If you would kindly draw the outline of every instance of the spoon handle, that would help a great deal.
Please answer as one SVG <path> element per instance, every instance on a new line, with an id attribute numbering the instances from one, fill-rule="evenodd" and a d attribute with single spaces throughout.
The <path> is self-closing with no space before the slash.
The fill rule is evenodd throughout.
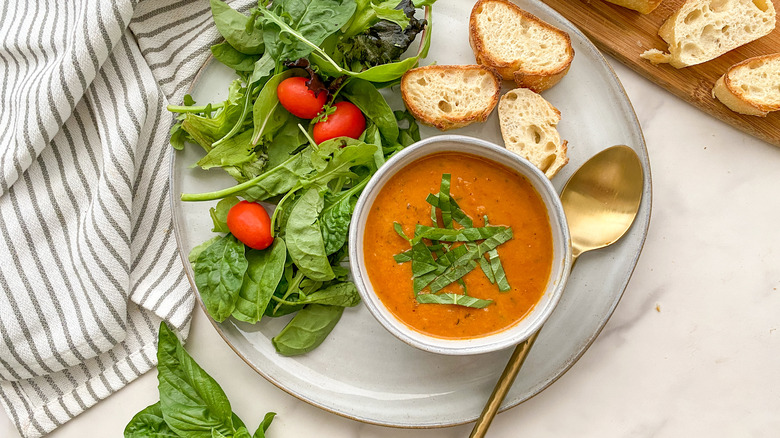
<path id="1" fill-rule="evenodd" d="M 538 331 L 524 342 L 516 346 L 483 411 L 477 420 L 471 433 L 469 438 L 483 438 L 485 435 L 502 402 L 511 388 L 514 381 L 538 335 Z"/>

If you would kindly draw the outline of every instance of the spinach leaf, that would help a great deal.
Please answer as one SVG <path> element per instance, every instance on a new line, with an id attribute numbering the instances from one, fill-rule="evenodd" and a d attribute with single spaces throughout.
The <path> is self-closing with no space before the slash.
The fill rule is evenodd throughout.
<path id="1" fill-rule="evenodd" d="M 248 130 L 226 140 L 213 148 L 202 158 L 196 164 L 205 170 L 215 167 L 237 166 L 249 162 L 254 162 L 258 160 L 258 156 L 254 151 L 254 147 L 251 143 L 252 132 Z"/>
<path id="2" fill-rule="evenodd" d="M 158 402 L 145 408 L 134 416 L 125 428 L 124 433 L 124 438 L 176 438 L 180 437 L 165 423 L 159 400 Z"/>
<path id="3" fill-rule="evenodd" d="M 356 202 L 354 197 L 360 193 L 368 182 L 369 178 L 365 178 L 359 183 L 353 187 L 337 195 L 332 195 L 330 191 L 325 193 L 325 206 L 320 216 L 320 222 L 326 254 L 330 255 L 334 253 L 344 246 L 347 240 L 349 227 L 352 215 Z"/>
<path id="4" fill-rule="evenodd" d="M 290 69 L 271 77 L 264 85 L 257 97 L 253 106 L 253 119 L 254 129 L 251 139 L 251 143 L 255 145 L 259 143 L 264 134 L 269 138 L 284 124 L 286 118 L 278 116 L 274 117 L 277 113 L 281 114 L 288 113 L 281 105 L 278 98 L 277 89 L 280 83 L 286 79 L 295 76 L 300 76 L 304 74 L 302 70 L 298 69 Z"/>
<path id="5" fill-rule="evenodd" d="M 298 312 L 279 334 L 271 340 L 278 353 L 286 356 L 293 356 L 307 353 L 321 344 L 336 325 L 343 313 L 344 307 L 310 304 Z"/>
<path id="6" fill-rule="evenodd" d="M 211 9 L 215 24 L 219 32 L 234 49 L 239 52 L 250 55 L 258 55 L 264 53 L 263 34 L 262 29 L 257 27 L 257 23 L 252 19 L 255 17 L 248 17 L 232 8 L 224 2 L 219 0 L 210 0 Z"/>
<path id="7" fill-rule="evenodd" d="M 376 125 L 385 141 L 392 144 L 398 142 L 399 130 L 397 121 L 392 110 L 381 93 L 370 82 L 359 79 L 350 79 L 344 86 L 341 92 L 343 96 L 358 107 L 364 115 Z"/>
<path id="8" fill-rule="evenodd" d="M 360 303 L 360 296 L 353 282 L 339 282 L 322 289 L 317 290 L 308 294 L 303 298 L 295 302 L 286 302 L 284 303 L 292 305 L 301 304 L 317 304 L 333 306 L 348 307 L 353 307 Z"/>
<path id="9" fill-rule="evenodd" d="M 269 427 L 274 418 L 276 413 L 272 412 L 268 412 L 264 417 L 258 428 L 252 436 L 252 438 L 265 438 L 265 433 Z"/>
<path id="10" fill-rule="evenodd" d="M 218 240 L 222 239 L 222 236 L 215 236 L 210 239 L 198 245 L 191 250 L 188 256 L 188 260 L 189 260 L 191 264 L 195 264 L 198 258 L 202 252 Z"/>
<path id="11" fill-rule="evenodd" d="M 268 135 L 270 143 L 267 149 L 268 162 L 267 166 L 272 169 L 287 160 L 307 142 L 308 140 L 302 131 L 298 128 L 299 119 L 293 116 L 284 109 L 284 113 L 288 114 L 284 123 L 278 131 L 272 135 Z M 280 110 L 274 113 L 282 113 Z"/>
<path id="12" fill-rule="evenodd" d="M 254 65 L 260 56 L 248 55 L 237 50 L 227 42 L 223 42 L 213 45 L 210 49 L 215 58 L 223 64 L 239 72 L 252 72 L 254 69 Z"/>
<path id="13" fill-rule="evenodd" d="M 394 115 L 399 126 L 399 143 L 405 147 L 421 140 L 418 124 L 414 118 L 409 112 L 404 110 L 405 111 L 394 111 Z M 405 128 L 400 125 L 405 124 Z"/>
<path id="14" fill-rule="evenodd" d="M 226 435 L 232 435 L 234 429 L 230 404 L 225 394 L 216 381 L 203 370 L 184 350 L 175 334 L 162 322 L 160 328 L 158 347 L 158 376 L 161 412 L 165 422 L 177 435 L 198 438 L 212 438 L 212 429 Z"/>
<path id="15" fill-rule="evenodd" d="M 271 247 L 262 251 L 248 250 L 246 256 L 248 263 L 248 267 L 232 316 L 237 319 L 249 323 L 256 323 L 261 319 L 283 275 L 287 252 L 285 241 L 277 237 Z"/>
<path id="16" fill-rule="evenodd" d="M 444 293 L 440 294 L 419 294 L 417 297 L 417 302 L 425 304 L 442 304 L 457 305 L 467 307 L 480 309 L 486 307 L 492 303 L 492 300 L 485 300 L 476 298 L 466 295 L 450 293 Z"/>
<path id="17" fill-rule="evenodd" d="M 333 279 L 335 276 L 328 260 L 319 223 L 319 217 L 324 205 L 323 197 L 316 187 L 309 189 L 297 200 L 290 213 L 284 234 L 290 256 L 297 267 L 309 278 L 319 281 L 327 281 Z"/>
<path id="18" fill-rule="evenodd" d="M 241 201 L 236 196 L 229 196 L 219 201 L 215 207 L 210 208 L 210 213 L 214 227 L 213 225 L 212 232 L 221 232 L 228 233 L 230 231 L 227 225 L 227 216 L 231 208 Z"/>
<path id="19" fill-rule="evenodd" d="M 200 294 L 206 308 L 214 320 L 221 322 L 231 315 L 234 309 L 248 264 L 245 253 L 245 246 L 230 234 L 214 242 L 200 254 L 194 267 L 194 278 Z"/>

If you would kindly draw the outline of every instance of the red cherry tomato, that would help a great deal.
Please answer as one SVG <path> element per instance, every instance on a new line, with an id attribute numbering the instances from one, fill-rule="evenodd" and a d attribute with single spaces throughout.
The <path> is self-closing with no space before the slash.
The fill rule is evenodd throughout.
<path id="1" fill-rule="evenodd" d="M 356 139 L 362 134 L 366 126 L 365 118 L 357 106 L 347 101 L 339 102 L 334 105 L 335 111 L 327 116 L 327 120 L 318 122 L 313 126 L 313 139 L 318 144 L 330 139 L 343 136 Z"/>
<path id="2" fill-rule="evenodd" d="M 291 77 L 281 82 L 277 88 L 277 95 L 282 106 L 295 116 L 305 119 L 313 119 L 321 111 L 327 100 L 327 92 L 321 92 L 317 95 L 307 87 L 306 83 L 307 79 L 303 77 Z"/>
<path id="3" fill-rule="evenodd" d="M 231 233 L 240 241 L 251 248 L 261 250 L 270 246 L 273 242 L 274 238 L 270 229 L 271 221 L 268 214 L 262 205 L 254 202 L 240 201 L 229 210 L 227 217 L 227 225 Z"/>

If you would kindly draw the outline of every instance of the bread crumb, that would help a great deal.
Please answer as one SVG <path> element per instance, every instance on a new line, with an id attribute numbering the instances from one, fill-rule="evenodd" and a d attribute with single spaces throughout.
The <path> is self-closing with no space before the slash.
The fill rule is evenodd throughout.
<path id="1" fill-rule="evenodd" d="M 660 305 L 657 304 L 655 308 L 656 311 L 660 313 L 661 309 L 660 311 Z"/>

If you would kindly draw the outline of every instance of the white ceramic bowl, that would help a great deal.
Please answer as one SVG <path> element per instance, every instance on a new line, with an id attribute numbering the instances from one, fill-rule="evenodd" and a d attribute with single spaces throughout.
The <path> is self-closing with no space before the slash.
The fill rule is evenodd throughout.
<path id="1" fill-rule="evenodd" d="M 382 326 L 395 336 L 408 344 L 429 352 L 454 355 L 480 354 L 513 346 L 525 340 L 540 328 L 552 312 L 559 300 L 568 278 L 571 262 L 571 244 L 568 228 L 559 197 L 548 178 L 528 161 L 509 151 L 492 143 L 475 138 L 457 135 L 440 135 L 423 140 L 406 148 L 384 164 L 368 183 L 355 207 L 349 233 L 349 258 L 354 281 L 366 307 Z M 412 329 L 398 319 L 388 310 L 377 296 L 366 271 L 364 260 L 364 241 L 365 223 L 371 206 L 382 188 L 391 177 L 407 165 L 426 156 L 441 152 L 460 152 L 475 155 L 501 164 L 527 178 L 541 197 L 547 209 L 553 240 L 553 264 L 545 291 L 540 301 L 528 315 L 516 324 L 500 332 L 481 337 L 455 340 L 432 337 Z"/>

